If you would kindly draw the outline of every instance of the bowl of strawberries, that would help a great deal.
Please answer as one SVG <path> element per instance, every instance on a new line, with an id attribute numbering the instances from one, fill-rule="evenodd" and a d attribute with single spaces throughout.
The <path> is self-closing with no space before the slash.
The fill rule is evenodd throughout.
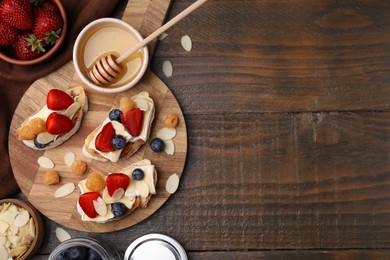
<path id="1" fill-rule="evenodd" d="M 31 65 L 39 63 L 48 59 L 59 49 L 65 38 L 67 27 L 67 19 L 64 7 L 59 0 L 0 0 L 0 58 L 10 63 L 20 65 Z"/>

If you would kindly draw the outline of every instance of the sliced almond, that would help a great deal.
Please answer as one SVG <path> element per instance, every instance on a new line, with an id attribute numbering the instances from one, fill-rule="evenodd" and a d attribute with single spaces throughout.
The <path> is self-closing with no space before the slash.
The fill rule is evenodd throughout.
<path id="1" fill-rule="evenodd" d="M 175 149 L 174 142 L 171 140 L 167 140 L 163 141 L 164 143 L 164 151 L 169 155 L 173 155 L 175 151 Z"/>
<path id="2" fill-rule="evenodd" d="M 161 41 L 165 39 L 168 35 L 167 33 L 163 33 L 159 35 L 158 39 Z"/>
<path id="3" fill-rule="evenodd" d="M 55 140 L 56 135 L 53 135 L 47 132 L 42 132 L 37 135 L 37 142 L 41 144 L 47 144 L 53 141 L 54 140 Z"/>
<path id="4" fill-rule="evenodd" d="M 26 210 L 21 210 L 21 212 L 16 216 L 13 224 L 17 227 L 22 227 L 27 224 L 30 218 L 30 215 L 28 211 Z"/>
<path id="5" fill-rule="evenodd" d="M 8 259 L 8 252 L 5 246 L 0 244 L 0 259 L 3 260 Z"/>
<path id="6" fill-rule="evenodd" d="M 54 164 L 52 160 L 51 161 L 48 157 L 42 156 L 38 158 L 38 164 L 42 167 L 48 169 L 54 168 Z"/>
<path id="7" fill-rule="evenodd" d="M 181 39 L 181 44 L 183 48 L 187 51 L 191 51 L 192 47 L 192 42 L 191 38 L 187 35 L 184 35 Z"/>
<path id="8" fill-rule="evenodd" d="M 69 167 L 71 167 L 74 162 L 76 158 L 75 154 L 72 152 L 67 152 L 64 156 L 64 160 L 65 164 Z"/>
<path id="9" fill-rule="evenodd" d="M 118 188 L 120 189 L 115 190 L 112 196 L 113 200 L 116 201 L 120 200 L 123 196 L 125 192 L 123 188 Z"/>
<path id="10" fill-rule="evenodd" d="M 61 242 L 63 242 L 69 239 L 71 239 L 71 237 L 69 233 L 63 229 L 59 227 L 57 227 L 55 232 L 56 234 L 57 239 Z"/>
<path id="11" fill-rule="evenodd" d="M 136 103 L 137 107 L 144 111 L 148 111 L 149 110 L 149 106 L 146 100 L 144 99 L 136 99 L 134 100 Z"/>
<path id="12" fill-rule="evenodd" d="M 70 194 L 75 190 L 75 186 L 74 183 L 67 183 L 63 185 L 56 190 L 54 195 L 56 198 L 63 197 L 64 197 Z"/>
<path id="13" fill-rule="evenodd" d="M 141 197 L 146 198 L 149 194 L 149 187 L 147 183 L 148 182 L 142 181 L 136 181 L 136 189 L 138 193 Z"/>
<path id="14" fill-rule="evenodd" d="M 156 137 L 157 137 L 164 141 L 173 139 L 176 135 L 177 131 L 176 132 L 176 128 L 170 128 L 164 127 L 157 132 Z"/>
<path id="15" fill-rule="evenodd" d="M 117 121 L 111 121 L 112 124 L 114 128 L 116 133 L 123 133 L 121 132 L 125 131 L 124 125 L 120 123 Z"/>
<path id="16" fill-rule="evenodd" d="M 176 174 L 172 174 L 168 179 L 166 183 L 166 191 L 171 194 L 175 193 L 177 191 L 179 184 L 180 180 L 179 176 L 175 173 Z"/>
<path id="17" fill-rule="evenodd" d="M 166 77 L 171 77 L 173 73 L 173 69 L 172 64 L 170 61 L 167 60 L 163 62 L 163 64 L 162 68 L 163 72 Z"/>
<path id="18" fill-rule="evenodd" d="M 0 221 L 0 234 L 6 234 L 7 231 L 10 225 L 8 225 L 10 224 L 1 220 Z"/>
<path id="19" fill-rule="evenodd" d="M 29 231 L 28 229 L 29 234 L 31 237 L 35 237 L 35 233 L 36 233 L 34 220 L 31 218 L 30 217 L 29 226 Z"/>
<path id="20" fill-rule="evenodd" d="M 68 107 L 64 114 L 66 116 L 70 118 L 72 118 L 75 113 L 79 110 L 81 106 L 79 102 L 74 102 L 73 104 Z"/>
<path id="21" fill-rule="evenodd" d="M 8 255 L 12 257 L 18 257 L 25 253 L 27 250 L 28 249 L 26 245 L 21 245 L 23 246 L 19 246 L 14 248 L 9 251 Z"/>
<path id="22" fill-rule="evenodd" d="M 107 206 L 103 199 L 100 196 L 98 199 L 93 201 L 94 207 L 96 212 L 101 216 L 105 216 L 107 213 Z"/>

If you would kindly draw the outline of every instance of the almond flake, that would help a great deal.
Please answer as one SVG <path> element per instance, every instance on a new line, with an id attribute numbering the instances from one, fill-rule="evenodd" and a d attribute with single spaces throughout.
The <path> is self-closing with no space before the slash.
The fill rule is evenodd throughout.
<path id="1" fill-rule="evenodd" d="M 28 249 L 26 245 L 21 245 L 23 246 L 19 246 L 14 248 L 10 250 L 8 255 L 12 257 L 18 257 L 25 253 L 27 250 Z"/>
<path id="2" fill-rule="evenodd" d="M 162 68 L 163 72 L 166 77 L 171 77 L 173 73 L 173 69 L 172 64 L 170 61 L 167 60 L 163 62 L 163 64 Z"/>
<path id="3" fill-rule="evenodd" d="M 53 135 L 47 132 L 43 132 L 37 135 L 37 142 L 41 144 L 47 144 L 51 142 L 55 139 L 56 135 Z"/>
<path id="4" fill-rule="evenodd" d="M 176 129 L 174 128 L 170 128 L 164 127 L 157 132 L 156 137 L 157 137 L 164 141 L 173 139 L 176 135 Z"/>
<path id="5" fill-rule="evenodd" d="M 74 183 L 67 183 L 63 185 L 56 190 L 54 195 L 56 198 L 63 197 L 64 197 L 70 194 L 75 190 L 75 186 Z"/>
<path id="6" fill-rule="evenodd" d="M 171 140 L 167 140 L 163 141 L 164 143 L 164 151 L 169 155 L 173 155 L 175 151 L 175 149 L 174 142 Z"/>
<path id="7" fill-rule="evenodd" d="M 123 188 L 118 188 L 120 189 L 115 190 L 112 196 L 113 200 L 116 201 L 120 200 L 123 196 L 125 192 Z"/>
<path id="8" fill-rule="evenodd" d="M 44 156 L 42 156 L 38 158 L 38 164 L 42 167 L 48 169 L 54 168 L 54 164 L 53 161 L 52 161 L 48 158 Z"/>
<path id="9" fill-rule="evenodd" d="M 65 164 L 69 167 L 71 167 L 74 162 L 76 158 L 75 154 L 72 152 L 67 152 L 64 156 L 64 160 Z"/>
<path id="10" fill-rule="evenodd" d="M 142 181 L 137 181 L 136 184 L 136 189 L 138 193 L 141 197 L 146 198 L 149 194 L 149 187 L 147 183 L 148 182 Z"/>
<path id="11" fill-rule="evenodd" d="M 171 194 L 175 193 L 177 191 L 179 184 L 180 179 L 179 176 L 175 173 L 176 174 L 172 174 L 168 179 L 166 183 L 166 191 Z"/>
<path id="12" fill-rule="evenodd" d="M 192 47 L 192 42 L 191 38 L 187 35 L 184 35 L 181 39 L 181 44 L 183 48 L 187 51 L 191 51 Z"/>
<path id="13" fill-rule="evenodd" d="M 0 259 L 8 259 L 8 252 L 5 246 L 1 244 L 0 245 Z"/>
<path id="14" fill-rule="evenodd" d="M 30 218 L 30 215 L 28 211 L 26 210 L 21 210 L 21 212 L 16 216 L 13 224 L 17 227 L 19 228 L 25 226 L 28 222 Z"/>
<path id="15" fill-rule="evenodd" d="M 107 206 L 103 199 L 100 196 L 98 199 L 93 201 L 93 204 L 96 212 L 101 216 L 105 216 L 107 213 Z"/>
<path id="16" fill-rule="evenodd" d="M 72 118 L 75 113 L 79 110 L 81 106 L 79 102 L 74 102 L 73 104 L 68 107 L 64 114 L 66 116 L 70 118 Z"/>
<path id="17" fill-rule="evenodd" d="M 163 40 L 169 35 L 167 33 L 164 33 L 160 34 L 161 35 L 157 38 L 161 41 Z"/>
<path id="18" fill-rule="evenodd" d="M 112 124 L 114 128 L 116 133 L 123 133 L 121 132 L 125 131 L 124 125 L 120 123 L 117 121 L 111 121 Z"/>
<path id="19" fill-rule="evenodd" d="M 10 224 L 1 220 L 0 221 L 0 234 L 5 234 L 7 231 L 10 225 L 8 225 Z"/>
<path id="20" fill-rule="evenodd" d="M 147 110 L 148 112 L 149 106 L 146 100 L 144 99 L 136 99 L 134 100 L 137 106 L 137 107 L 146 112 Z"/>
<path id="21" fill-rule="evenodd" d="M 55 232 L 56 234 L 57 239 L 62 243 L 63 242 L 69 239 L 71 239 L 71 237 L 69 233 L 63 229 L 58 227 L 57 227 Z"/>

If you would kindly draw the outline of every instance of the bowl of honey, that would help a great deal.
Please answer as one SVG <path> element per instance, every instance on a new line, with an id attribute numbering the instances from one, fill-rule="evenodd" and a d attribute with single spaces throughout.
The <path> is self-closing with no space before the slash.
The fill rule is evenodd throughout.
<path id="1" fill-rule="evenodd" d="M 83 83 L 90 88 L 95 91 L 103 93 L 118 93 L 129 89 L 136 85 L 145 73 L 149 62 L 149 54 L 146 46 L 140 49 L 120 64 L 122 67 L 121 73 L 117 76 L 115 80 L 106 85 L 98 85 L 90 79 L 89 72 L 96 63 L 103 57 L 111 54 L 117 58 L 136 45 L 143 40 L 142 35 L 129 24 L 121 20 L 114 18 L 101 18 L 90 23 L 81 31 L 76 40 L 73 52 L 73 60 L 75 69 L 77 74 Z"/>

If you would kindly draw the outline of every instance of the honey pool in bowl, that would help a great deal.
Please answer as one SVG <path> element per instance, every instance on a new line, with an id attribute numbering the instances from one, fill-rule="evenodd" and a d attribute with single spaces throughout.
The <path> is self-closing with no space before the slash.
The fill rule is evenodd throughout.
<path id="1" fill-rule="evenodd" d="M 73 53 L 73 58 L 76 71 L 83 82 L 88 86 L 95 90 L 106 93 L 117 93 L 128 89 L 135 85 L 145 73 L 149 57 L 147 47 L 142 48 L 127 59 L 121 63 L 122 67 L 122 73 L 109 85 L 99 86 L 92 82 L 87 73 L 99 59 L 109 54 L 114 54 L 117 58 L 130 49 L 143 39 L 141 35 L 133 28 L 125 22 L 114 18 L 102 18 L 91 23 L 84 28 L 77 38 Z"/>

